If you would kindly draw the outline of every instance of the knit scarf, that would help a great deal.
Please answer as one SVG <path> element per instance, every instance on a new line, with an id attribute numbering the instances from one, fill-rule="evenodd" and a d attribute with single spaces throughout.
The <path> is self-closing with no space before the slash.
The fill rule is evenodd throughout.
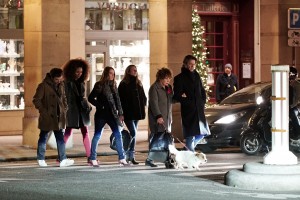
<path id="1" fill-rule="evenodd" d="M 103 93 L 107 99 L 113 115 L 116 120 L 116 121 L 119 126 L 123 126 L 119 118 L 120 115 L 123 115 L 123 111 L 122 108 L 121 103 L 118 92 L 116 88 L 115 82 L 113 81 L 109 81 L 105 83 L 103 89 Z"/>

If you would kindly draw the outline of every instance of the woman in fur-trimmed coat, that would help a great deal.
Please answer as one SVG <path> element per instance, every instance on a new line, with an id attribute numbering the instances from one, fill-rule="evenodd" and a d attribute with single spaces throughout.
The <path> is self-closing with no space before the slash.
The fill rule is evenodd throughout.
<path id="1" fill-rule="evenodd" d="M 89 74 L 89 64 L 83 59 L 78 58 L 76 59 L 72 59 L 65 63 L 63 67 L 65 84 L 65 89 L 68 105 L 66 131 L 65 129 L 64 140 L 66 144 L 72 133 L 73 128 L 80 129 L 82 134 L 83 139 L 83 143 L 85 148 L 87 159 L 90 155 L 91 144 L 89 135 L 88 131 L 88 127 L 91 123 L 90 122 L 90 115 L 91 107 L 87 102 L 85 95 L 85 82 L 87 81 Z M 86 161 L 90 164 L 89 160 Z"/>

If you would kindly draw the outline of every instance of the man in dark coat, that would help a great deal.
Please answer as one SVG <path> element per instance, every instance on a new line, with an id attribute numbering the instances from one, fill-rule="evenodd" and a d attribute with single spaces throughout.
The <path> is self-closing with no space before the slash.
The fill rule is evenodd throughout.
<path id="1" fill-rule="evenodd" d="M 33 103 L 36 109 L 38 109 L 40 114 L 38 123 L 38 127 L 40 131 L 37 150 L 37 157 L 38 163 L 40 167 L 46 167 L 47 163 L 45 162 L 45 158 L 46 144 L 49 132 L 53 130 L 56 140 L 57 146 L 57 150 L 59 155 L 60 167 L 64 167 L 69 166 L 74 164 L 74 160 L 67 159 L 65 152 L 64 134 L 64 130 L 66 126 L 66 120 L 67 102 L 65 94 L 65 90 L 64 85 L 62 81 L 63 75 L 62 77 L 63 71 L 58 68 L 53 68 L 46 76 L 44 80 L 39 84 L 33 97 Z"/>
<path id="2" fill-rule="evenodd" d="M 195 68 L 197 59 L 191 55 L 187 55 L 183 61 L 183 65 L 181 69 L 181 73 L 174 77 L 174 99 L 181 103 L 181 114 L 183 131 L 184 137 L 186 141 L 186 146 L 188 150 L 193 151 L 196 146 L 205 136 L 210 134 L 209 128 L 208 128 L 204 112 L 204 106 L 206 102 L 206 93 L 199 75 Z"/>
<path id="3" fill-rule="evenodd" d="M 219 75 L 216 82 L 216 97 L 217 103 L 219 103 L 225 98 L 233 93 L 238 90 L 238 85 L 237 76 L 232 73 L 232 65 L 228 63 L 228 64 L 225 65 L 224 73 Z"/>

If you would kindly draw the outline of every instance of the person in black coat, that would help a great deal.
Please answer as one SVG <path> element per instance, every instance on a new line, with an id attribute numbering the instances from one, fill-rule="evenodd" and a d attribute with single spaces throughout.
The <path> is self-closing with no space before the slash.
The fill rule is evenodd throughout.
<path id="1" fill-rule="evenodd" d="M 181 111 L 182 125 L 184 137 L 186 141 L 186 148 L 193 152 L 196 146 L 205 136 L 210 134 L 209 128 L 208 128 L 204 112 L 204 108 L 206 101 L 206 93 L 201 80 L 199 73 L 195 69 L 197 59 L 191 55 L 186 55 L 183 61 L 183 65 L 181 69 L 181 73 L 174 77 L 174 100 L 180 102 L 181 106 Z"/>
<path id="2" fill-rule="evenodd" d="M 87 99 L 85 97 L 85 83 L 89 76 L 89 64 L 84 60 L 79 58 L 77 59 L 72 59 L 67 62 L 63 67 L 64 74 L 65 88 L 68 106 L 66 122 L 67 120 L 66 127 L 64 138 L 66 144 L 69 138 L 72 133 L 73 128 L 81 130 L 82 136 L 87 158 L 89 158 L 90 154 L 91 144 L 89 135 L 88 131 L 88 127 L 91 123 L 90 120 L 90 116 L 91 106 L 87 103 Z M 90 163 L 89 159 L 87 163 Z"/>
<path id="3" fill-rule="evenodd" d="M 228 63 L 228 64 L 225 65 L 225 69 L 224 73 L 219 75 L 216 82 L 216 97 L 217 103 L 219 103 L 228 96 L 238 90 L 238 83 L 237 76 L 233 74 L 232 73 L 232 65 Z"/>
<path id="4" fill-rule="evenodd" d="M 125 74 L 123 79 L 120 83 L 118 89 L 124 116 L 124 121 L 130 133 L 132 140 L 129 149 L 127 153 L 127 160 L 131 162 L 136 165 L 139 164 L 135 159 L 135 152 L 136 136 L 138 125 L 139 120 L 145 119 L 145 108 L 147 100 L 142 84 L 138 77 L 137 67 L 134 65 L 130 65 L 125 69 Z"/>

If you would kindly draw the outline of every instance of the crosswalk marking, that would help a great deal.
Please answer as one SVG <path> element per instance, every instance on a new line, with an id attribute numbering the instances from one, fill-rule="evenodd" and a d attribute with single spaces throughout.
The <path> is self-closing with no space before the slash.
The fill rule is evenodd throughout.
<path id="1" fill-rule="evenodd" d="M 212 163 L 208 163 L 201 165 L 199 171 L 192 169 L 186 169 L 182 170 L 176 169 L 166 169 L 163 163 L 157 163 L 159 167 L 153 168 L 146 166 L 142 163 L 139 165 L 134 165 L 130 167 L 121 167 L 115 162 L 108 162 L 104 163 L 98 168 L 93 167 L 89 166 L 86 162 L 76 162 L 75 165 L 61 168 L 56 162 L 47 162 L 49 167 L 44 167 L 42 168 L 37 165 L 37 163 L 32 162 L 28 163 L 17 163 L 19 164 L 11 163 L 1 164 L 0 169 L 15 169 L 36 168 L 39 170 L 53 171 L 58 170 L 75 170 L 83 172 L 94 172 L 96 173 L 101 172 L 118 171 L 122 170 L 124 173 L 147 174 L 164 173 L 169 172 L 173 172 L 175 176 L 202 176 L 224 174 L 228 171 L 232 169 L 242 169 L 242 164 L 220 162 Z"/>

